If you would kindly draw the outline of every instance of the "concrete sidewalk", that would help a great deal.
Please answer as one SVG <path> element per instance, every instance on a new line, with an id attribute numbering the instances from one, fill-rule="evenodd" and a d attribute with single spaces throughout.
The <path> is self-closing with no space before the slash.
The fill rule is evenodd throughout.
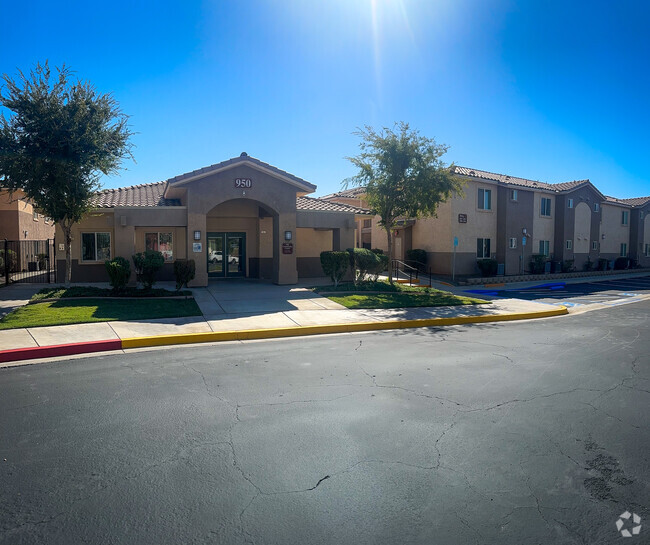
<path id="1" fill-rule="evenodd" d="M 203 314 L 199 317 L 156 319 L 141 321 L 121 321 L 19 329 L 0 331 L 0 350 L 8 350 L 134 338 L 244 331 L 294 330 L 293 334 L 300 335 L 300 328 L 306 328 L 305 333 L 315 326 L 331 326 L 367 323 L 370 328 L 379 323 L 396 322 L 405 323 L 411 321 L 460 318 L 464 321 L 473 318 L 490 317 L 507 319 L 508 315 L 533 315 L 549 311 L 550 305 L 516 299 L 499 299 L 487 305 L 475 305 L 448 307 L 426 307 L 402 309 L 373 309 L 351 310 L 311 291 L 305 286 L 278 286 L 268 283 L 241 280 L 232 282 L 216 282 L 205 288 L 193 288 L 192 292 Z M 21 286 L 3 288 L 0 292 L 3 308 L 27 303 L 30 297 L 45 285 Z M 158 283 L 160 287 L 171 287 L 163 283 Z"/>

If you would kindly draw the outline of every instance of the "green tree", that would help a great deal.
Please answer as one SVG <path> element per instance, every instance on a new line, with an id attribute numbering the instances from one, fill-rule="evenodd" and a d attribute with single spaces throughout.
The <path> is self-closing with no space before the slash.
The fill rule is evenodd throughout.
<path id="1" fill-rule="evenodd" d="M 0 93 L 0 102 L 10 113 L 7 118 L 0 112 L 0 185 L 10 190 L 22 190 L 41 212 L 59 224 L 63 232 L 66 254 L 66 284 L 71 281 L 71 228 L 91 209 L 94 195 L 100 187 L 99 176 L 117 173 L 124 158 L 132 157 L 130 139 L 132 134 L 127 125 L 128 118 L 110 94 L 99 94 L 91 84 L 73 78 L 73 72 L 65 66 L 57 69 L 57 75 L 52 75 L 47 62 L 35 67 L 28 76 L 20 71 L 17 80 L 3 74 L 4 85 Z"/>
<path id="2" fill-rule="evenodd" d="M 399 218 L 413 218 L 435 216 L 438 205 L 446 200 L 454 193 L 462 194 L 463 182 L 453 174 L 453 165 L 448 166 L 440 160 L 449 148 L 444 145 L 439 145 L 432 139 L 421 136 L 418 131 L 410 129 L 407 123 L 402 122 L 395 125 L 394 129 L 385 128 L 379 132 L 368 126 L 353 133 L 361 138 L 359 155 L 347 158 L 360 170 L 357 174 L 343 182 L 344 186 L 352 185 L 365 187 L 365 199 L 373 213 L 381 218 L 379 224 L 387 233 L 388 256 L 392 256 L 392 232 Z M 392 284 L 392 260 L 389 260 L 388 273 Z"/>

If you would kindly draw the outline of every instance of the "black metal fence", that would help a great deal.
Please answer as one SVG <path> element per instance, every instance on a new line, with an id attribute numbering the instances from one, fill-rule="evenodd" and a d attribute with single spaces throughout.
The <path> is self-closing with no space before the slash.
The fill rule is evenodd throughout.
<path id="1" fill-rule="evenodd" d="M 47 240 L 30 240 L 20 241 L 0 240 L 0 284 L 17 283 L 56 283 L 54 239 Z"/>

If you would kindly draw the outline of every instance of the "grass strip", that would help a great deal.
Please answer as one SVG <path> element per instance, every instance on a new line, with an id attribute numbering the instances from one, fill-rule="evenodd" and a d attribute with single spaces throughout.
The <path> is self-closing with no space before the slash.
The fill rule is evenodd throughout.
<path id="1" fill-rule="evenodd" d="M 406 292 L 365 294 L 361 293 L 337 296 L 328 296 L 329 299 L 350 309 L 379 309 L 421 307 L 452 306 L 478 304 L 486 304 L 489 302 L 483 300 L 474 298 L 454 295 L 448 292 L 436 290 L 430 290 L 426 293 L 422 292 Z"/>
<path id="2" fill-rule="evenodd" d="M 41 303 L 35 303 L 15 309 L 0 320 L 0 330 L 20 328 L 125 320 L 139 320 L 196 316 L 203 315 L 194 299 L 179 299 L 175 300 L 163 299 L 122 300 L 112 299 L 90 298 L 86 300 L 63 300 Z"/>
<path id="3" fill-rule="evenodd" d="M 125 297 L 143 297 L 147 298 L 164 297 L 184 295 L 187 296 L 191 295 L 191 291 L 186 290 L 174 291 L 163 289 L 158 289 L 146 290 L 128 287 L 118 293 L 114 293 L 112 289 L 89 286 L 73 286 L 67 288 L 63 286 L 55 286 L 42 289 L 30 299 L 36 301 L 44 299 L 62 299 L 67 298 L 90 297 L 94 298 L 103 297 L 114 297 L 118 296 Z"/>

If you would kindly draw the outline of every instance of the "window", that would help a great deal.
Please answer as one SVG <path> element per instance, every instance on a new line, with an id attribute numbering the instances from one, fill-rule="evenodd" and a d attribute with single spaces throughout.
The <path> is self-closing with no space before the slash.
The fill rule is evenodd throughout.
<path id="1" fill-rule="evenodd" d="M 566 248 L 567 250 L 571 250 L 572 248 L 572 240 L 566 240 Z"/>
<path id="2" fill-rule="evenodd" d="M 482 210 L 491 210 L 491 190 L 485 189 L 478 189 L 478 208 Z"/>
<path id="3" fill-rule="evenodd" d="M 38 212 L 34 210 L 33 213 L 33 219 L 34 221 L 38 221 L 39 216 Z"/>
<path id="4" fill-rule="evenodd" d="M 549 198 L 542 198 L 541 201 L 541 205 L 540 214 L 543 216 L 550 217 L 551 215 L 551 199 Z"/>
<path id="5" fill-rule="evenodd" d="M 594 212 L 598 212 L 600 211 L 600 207 L 599 203 L 594 203 Z"/>
<path id="6" fill-rule="evenodd" d="M 477 238 L 477 258 L 490 258 L 491 255 L 490 250 L 490 239 L 486 238 Z"/>
<path id="7" fill-rule="evenodd" d="M 105 261 L 111 259 L 110 242 L 110 233 L 104 232 L 100 232 L 96 233 L 82 233 L 82 261 Z"/>
<path id="8" fill-rule="evenodd" d="M 571 209 L 575 206 L 573 206 L 574 203 L 572 198 L 569 198 L 567 201 L 567 206 L 570 210 Z"/>
<path id="9" fill-rule="evenodd" d="M 592 241 L 592 250 L 597 251 L 598 249 L 598 242 L 596 241 Z"/>
<path id="10" fill-rule="evenodd" d="M 548 257 L 550 254 L 550 249 L 549 251 L 550 246 L 550 242 L 548 240 L 544 241 L 545 240 L 540 240 L 539 243 L 539 254 L 543 255 Z"/>
<path id="11" fill-rule="evenodd" d="M 621 219 L 622 225 L 628 225 L 629 217 L 629 211 L 623 210 L 625 211 L 622 211 Z"/>
<path id="12" fill-rule="evenodd" d="M 513 201 L 518 201 L 518 190 L 514 189 L 510 191 L 510 199 Z"/>
<path id="13" fill-rule="evenodd" d="M 363 222 L 363 228 L 370 228 L 371 226 L 371 219 L 364 219 Z"/>
<path id="14" fill-rule="evenodd" d="M 173 234 L 170 232 L 161 232 L 157 233 L 145 233 L 145 249 L 159 251 L 163 254 L 165 261 L 173 261 Z"/>
<path id="15" fill-rule="evenodd" d="M 509 239 L 509 247 L 510 249 L 514 249 L 517 248 L 517 238 L 515 237 L 513 237 Z"/>
<path id="16" fill-rule="evenodd" d="M 627 257 L 627 244 L 625 243 L 621 243 L 620 250 L 620 256 L 623 257 Z"/>
<path id="17" fill-rule="evenodd" d="M 644 253 L 646 257 L 650 257 L 650 244 L 645 244 L 645 251 Z"/>

